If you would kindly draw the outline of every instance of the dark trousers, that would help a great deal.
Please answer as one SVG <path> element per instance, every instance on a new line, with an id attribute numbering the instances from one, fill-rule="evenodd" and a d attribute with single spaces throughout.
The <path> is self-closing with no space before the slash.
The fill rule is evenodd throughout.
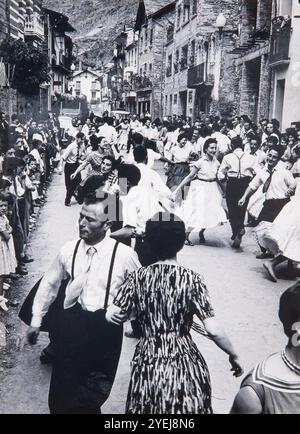
<path id="1" fill-rule="evenodd" d="M 244 194 L 250 182 L 251 178 L 249 176 L 244 178 L 229 178 L 227 183 L 226 194 L 226 199 L 228 210 L 228 216 L 232 230 L 233 237 L 236 237 L 244 227 L 245 216 L 247 208 L 248 200 L 243 207 L 239 207 L 238 203 Z"/>
<path id="2" fill-rule="evenodd" d="M 11 221 L 10 221 L 12 228 L 12 232 L 15 250 L 16 258 L 18 262 L 19 262 L 22 256 L 24 248 L 25 241 L 24 232 L 19 214 L 18 203 L 17 199 L 13 207 Z"/>
<path id="3" fill-rule="evenodd" d="M 65 203 L 70 203 L 71 199 L 75 192 L 76 188 L 77 188 L 81 181 L 81 176 L 79 173 L 74 180 L 71 180 L 71 176 L 77 169 L 79 167 L 79 163 L 67 163 L 66 162 L 64 171 L 65 175 L 65 179 L 66 193 Z"/>
<path id="4" fill-rule="evenodd" d="M 264 203 L 263 208 L 258 218 L 259 223 L 263 221 L 270 222 L 274 222 L 274 221 L 279 214 L 283 208 L 290 200 L 290 198 L 286 198 L 284 199 L 274 199 L 266 200 Z"/>
<path id="5" fill-rule="evenodd" d="M 76 304 L 73 308 L 65 310 L 59 315 L 55 327 L 51 332 L 55 355 L 49 393 L 49 406 L 51 414 L 100 414 L 102 406 L 109 396 L 113 384 L 117 369 L 122 346 L 123 332 L 123 327 L 116 326 L 107 322 L 105 318 L 105 310 L 100 310 L 94 313 L 83 311 L 80 305 Z"/>

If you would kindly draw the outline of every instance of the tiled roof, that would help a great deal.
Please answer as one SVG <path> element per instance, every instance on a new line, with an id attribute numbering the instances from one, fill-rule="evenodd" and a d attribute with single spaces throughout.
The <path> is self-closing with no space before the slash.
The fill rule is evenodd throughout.
<path id="1" fill-rule="evenodd" d="M 169 4 L 173 3 L 173 1 L 171 0 L 144 0 L 144 3 L 146 11 L 147 16 L 148 16 L 154 13 L 163 8 Z"/>

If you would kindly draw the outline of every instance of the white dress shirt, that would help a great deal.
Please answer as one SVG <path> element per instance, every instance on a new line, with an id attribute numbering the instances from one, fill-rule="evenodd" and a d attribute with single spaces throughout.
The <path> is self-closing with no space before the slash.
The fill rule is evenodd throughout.
<path id="1" fill-rule="evenodd" d="M 99 128 L 97 136 L 100 137 L 105 137 L 106 139 L 110 144 L 117 143 L 118 135 L 118 134 L 115 128 L 105 123 L 104 125 Z"/>
<path id="2" fill-rule="evenodd" d="M 239 174 L 241 178 L 246 177 L 253 177 L 255 173 L 255 157 L 245 152 L 238 148 L 231 153 L 227 155 L 225 155 L 223 159 L 218 173 L 218 179 L 223 180 L 227 177 L 225 176 L 237 178 Z"/>
<path id="3" fill-rule="evenodd" d="M 123 225 L 132 227 L 136 229 L 137 234 L 142 235 L 145 231 L 146 223 L 152 216 L 158 212 L 163 211 L 154 192 L 146 189 L 138 185 L 139 186 L 132 187 L 126 196 L 121 196 L 123 207 Z"/>
<path id="4" fill-rule="evenodd" d="M 171 196 L 171 192 L 162 179 L 159 174 L 142 163 L 136 163 L 136 165 L 139 169 L 141 174 L 141 179 L 138 186 L 143 188 L 148 191 L 153 191 L 158 200 L 163 201 Z"/>
<path id="5" fill-rule="evenodd" d="M 173 162 L 178 163 L 185 163 L 189 160 L 191 152 L 195 151 L 194 150 L 193 146 L 191 143 L 187 143 L 182 147 L 181 147 L 178 145 L 174 146 L 171 150 L 172 158 Z"/>
<path id="6" fill-rule="evenodd" d="M 107 283 L 112 254 L 116 242 L 107 234 L 105 238 L 99 243 L 93 246 L 97 251 L 93 257 L 86 285 L 83 289 L 78 301 L 82 306 L 84 310 L 94 312 L 104 307 Z M 36 327 L 40 327 L 42 319 L 57 296 L 60 285 L 62 281 L 71 275 L 73 256 L 77 240 L 74 240 L 64 245 L 59 254 L 45 275 L 40 285 L 35 298 L 33 306 L 33 314 L 31 326 Z M 119 288 L 123 283 L 129 274 L 141 266 L 135 252 L 129 247 L 120 243 L 117 250 L 112 277 L 108 305 L 112 302 Z M 87 251 L 91 246 L 87 244 L 82 240 L 79 246 L 75 261 L 74 274 L 74 280 L 79 276 L 87 269 L 88 257 Z M 66 291 L 66 298 L 70 298 L 69 288 L 71 282 L 69 282 Z"/>
<path id="7" fill-rule="evenodd" d="M 80 145 L 79 154 L 78 151 L 78 145 L 76 141 L 72 143 L 64 150 L 63 157 L 62 157 L 67 163 L 72 164 L 76 163 L 77 161 L 77 157 L 78 155 L 79 159 L 81 158 L 85 150 L 85 146 L 84 145 Z"/>
<path id="8" fill-rule="evenodd" d="M 271 183 L 266 193 L 266 200 L 277 199 L 284 199 L 290 196 L 291 191 L 296 188 L 296 181 L 292 174 L 289 170 L 285 169 L 283 165 L 279 163 L 274 167 L 272 176 Z M 268 171 L 267 167 L 265 167 L 258 172 L 254 179 L 250 182 L 249 186 L 251 190 L 255 191 L 262 185 L 264 185 L 267 180 L 270 176 L 270 172 Z"/>

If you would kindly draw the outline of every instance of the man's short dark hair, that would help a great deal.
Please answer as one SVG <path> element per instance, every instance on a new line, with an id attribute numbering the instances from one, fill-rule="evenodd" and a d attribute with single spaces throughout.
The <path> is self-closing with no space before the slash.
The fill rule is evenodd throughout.
<path id="1" fill-rule="evenodd" d="M 244 149 L 243 141 L 241 137 L 240 136 L 236 136 L 231 139 L 231 148 L 234 150 L 239 148 Z"/>
<path id="2" fill-rule="evenodd" d="M 139 168 L 132 164 L 121 164 L 118 170 L 118 174 L 120 179 L 127 179 L 127 180 L 132 186 L 136 186 L 140 182 L 141 176 L 141 174 Z"/>
<path id="3" fill-rule="evenodd" d="M 134 133 L 132 136 L 133 143 L 136 145 L 141 145 L 143 143 L 144 139 L 143 135 L 139 133 Z"/>
<path id="4" fill-rule="evenodd" d="M 133 152 L 134 158 L 137 163 L 141 163 L 145 161 L 147 157 L 147 151 L 145 147 L 143 146 L 137 146 L 134 150 Z"/>
<path id="5" fill-rule="evenodd" d="M 76 134 L 76 139 L 80 139 L 84 140 L 85 139 L 85 135 L 82 133 L 80 132 Z"/>
<path id="6" fill-rule="evenodd" d="M 278 138 L 275 136 L 270 136 L 267 138 L 267 142 L 271 142 L 273 147 L 274 144 L 275 145 L 277 145 L 279 142 Z"/>
<path id="7" fill-rule="evenodd" d="M 259 146 L 261 144 L 261 140 L 255 133 L 251 132 L 247 134 L 248 141 L 249 140 L 256 140 Z"/>
<path id="8" fill-rule="evenodd" d="M 274 145 L 269 148 L 269 152 L 272 151 L 273 151 L 277 152 L 279 157 L 277 158 L 281 159 L 284 154 L 285 150 L 285 148 L 283 146 L 279 145 L 275 144 L 277 145 Z"/>

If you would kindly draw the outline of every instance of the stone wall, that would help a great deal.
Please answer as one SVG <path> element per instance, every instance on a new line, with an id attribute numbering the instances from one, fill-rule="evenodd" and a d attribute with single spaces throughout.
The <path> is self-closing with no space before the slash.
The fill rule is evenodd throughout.
<path id="1" fill-rule="evenodd" d="M 8 32 L 8 23 L 6 17 L 7 19 L 7 13 L 6 6 L 7 0 L 0 0 L 0 44 L 6 36 Z"/>
<path id="2" fill-rule="evenodd" d="M 238 75 L 233 60 L 233 56 L 228 53 L 235 47 L 235 36 L 231 33 L 225 33 L 221 35 L 215 26 L 216 19 L 221 11 L 226 17 L 226 29 L 236 29 L 240 19 L 239 0 L 198 0 L 196 16 L 191 16 L 188 22 L 182 23 L 180 27 L 177 26 L 177 12 L 175 19 L 174 41 L 167 46 L 165 58 L 167 62 L 169 57 L 172 54 L 172 64 L 176 59 L 176 54 L 178 50 L 180 59 L 182 47 L 188 45 L 188 60 L 192 53 L 192 44 L 195 44 L 194 67 L 206 62 L 206 82 L 212 81 L 209 77 L 213 77 L 213 87 L 204 89 L 188 89 L 188 69 L 193 67 L 193 63 L 188 63 L 188 68 L 175 73 L 172 66 L 172 75 L 165 78 L 164 115 L 176 114 L 194 117 L 198 116 L 199 107 L 206 106 L 204 111 L 223 116 L 231 116 L 237 112 L 238 100 Z M 187 92 L 187 102 L 185 114 L 183 113 L 179 95 Z M 177 8 L 183 8 L 184 0 L 177 0 Z M 170 105 L 170 100 L 173 96 L 173 106 Z M 174 105 L 174 96 L 178 102 Z"/>
<path id="3" fill-rule="evenodd" d="M 165 61 L 166 39 L 166 30 L 168 22 L 172 20 L 175 12 L 171 10 L 160 16 L 155 17 L 155 19 L 149 18 L 147 27 L 142 27 L 139 37 L 138 73 L 138 75 L 145 75 L 152 81 L 152 91 L 150 99 L 151 103 L 151 115 L 153 119 L 159 117 L 161 118 L 163 114 L 163 102 L 164 80 Z M 151 37 L 151 31 L 152 33 L 152 43 L 150 43 Z M 143 41 L 141 45 L 141 37 Z M 151 66 L 151 73 L 150 70 L 150 64 Z M 147 45 L 145 42 L 147 39 Z"/>
<path id="4" fill-rule="evenodd" d="M 247 115 L 255 122 L 264 117 L 269 118 L 271 107 L 272 82 L 271 71 L 269 65 L 269 43 L 267 39 L 264 41 L 257 42 L 255 46 L 251 47 L 240 56 L 235 56 L 236 71 L 238 71 L 239 91 L 238 113 Z M 251 34 L 253 39 L 254 30 L 270 29 L 271 25 L 272 5 L 272 0 L 241 0 L 241 43 L 248 42 Z"/>

